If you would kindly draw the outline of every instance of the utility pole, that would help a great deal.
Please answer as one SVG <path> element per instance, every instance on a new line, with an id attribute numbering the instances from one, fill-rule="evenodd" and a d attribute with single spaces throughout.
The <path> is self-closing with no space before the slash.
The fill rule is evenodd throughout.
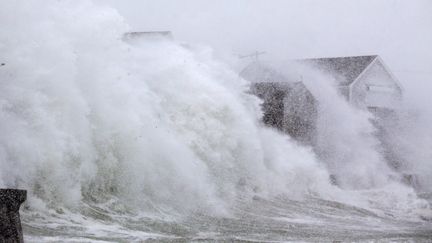
<path id="1" fill-rule="evenodd" d="M 254 61 L 258 61 L 259 56 L 265 54 L 266 54 L 266 52 L 262 52 L 256 51 L 252 53 L 247 55 L 239 55 L 239 58 L 241 59 L 248 58 L 252 58 L 256 60 Z"/>

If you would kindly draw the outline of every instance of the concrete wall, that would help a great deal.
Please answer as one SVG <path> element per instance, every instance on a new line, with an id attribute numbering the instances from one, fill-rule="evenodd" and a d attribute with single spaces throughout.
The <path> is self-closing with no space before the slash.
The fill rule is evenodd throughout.
<path id="1" fill-rule="evenodd" d="M 0 189 L 0 242 L 8 242 L 19 243 L 23 242 L 23 235 L 20 218 L 19 211 L 20 206 L 26 199 L 27 193 L 25 190 L 7 189 Z"/>

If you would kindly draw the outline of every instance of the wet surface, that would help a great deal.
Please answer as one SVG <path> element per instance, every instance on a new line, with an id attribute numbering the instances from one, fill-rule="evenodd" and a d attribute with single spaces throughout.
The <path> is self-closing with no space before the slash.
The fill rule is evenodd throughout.
<path id="1" fill-rule="evenodd" d="M 38 242 L 43 241 L 62 242 L 66 239 L 71 242 L 127 242 L 145 240 L 156 242 L 202 242 L 225 241 L 252 242 L 284 242 L 288 241 L 323 242 L 369 241 L 400 242 L 432 242 L 432 222 L 419 218 L 405 219 L 397 217 L 388 213 L 379 215 L 375 212 L 361 208 L 336 202 L 313 198 L 306 201 L 297 201 L 284 199 L 268 200 L 257 198 L 245 205 L 240 203 L 234 208 L 231 217 L 212 217 L 200 214 L 193 214 L 172 219 L 168 217 L 146 217 L 124 214 L 115 214 L 104 209 L 94 206 L 82 217 L 55 214 L 48 216 L 25 213 L 24 226 L 25 237 L 28 242 Z"/>

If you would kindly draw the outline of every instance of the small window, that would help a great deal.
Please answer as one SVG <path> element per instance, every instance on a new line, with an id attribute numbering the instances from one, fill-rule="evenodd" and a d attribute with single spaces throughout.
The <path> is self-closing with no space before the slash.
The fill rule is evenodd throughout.
<path id="1" fill-rule="evenodd" d="M 394 88 L 389 86 L 385 86 L 371 85 L 367 85 L 367 89 L 368 91 L 377 92 L 391 93 L 394 92 Z"/>

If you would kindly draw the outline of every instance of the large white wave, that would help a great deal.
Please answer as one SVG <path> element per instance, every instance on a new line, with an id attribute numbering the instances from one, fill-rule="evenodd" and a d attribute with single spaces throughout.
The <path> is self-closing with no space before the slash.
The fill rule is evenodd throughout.
<path id="1" fill-rule="evenodd" d="M 1 130 L 1 186 L 28 188 L 31 198 L 40 198 L 43 202 L 58 203 L 73 206 L 87 196 L 99 201 L 102 196 L 114 194 L 142 206 L 149 204 L 166 205 L 178 208 L 193 208 L 199 205 L 221 205 L 234 198 L 238 192 L 249 191 L 262 194 L 274 193 L 304 192 L 327 184 L 327 173 L 318 166 L 313 156 L 308 150 L 293 144 L 289 139 L 259 125 L 259 112 L 258 101 L 245 93 L 246 83 L 227 67 L 213 60 L 210 49 L 201 48 L 191 51 L 169 41 L 147 42 L 130 45 L 121 40 L 122 34 L 129 29 L 116 13 L 108 9 L 98 9 L 87 1 L 54 1 L 41 6 L 35 0 L 20 4 L 8 3 L 2 9 L 1 49 L 3 66 L 1 72 Z"/>

